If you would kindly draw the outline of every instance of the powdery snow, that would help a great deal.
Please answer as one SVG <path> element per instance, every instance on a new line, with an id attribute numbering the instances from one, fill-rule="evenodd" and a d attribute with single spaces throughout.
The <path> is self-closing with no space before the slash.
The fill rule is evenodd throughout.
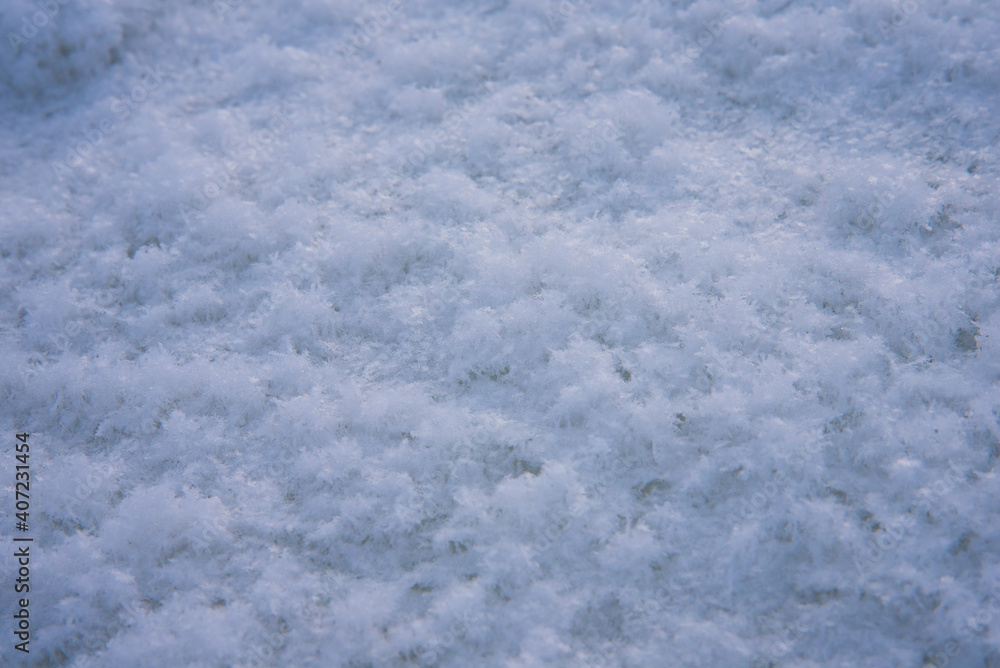
<path id="1" fill-rule="evenodd" d="M 13 532 L 13 433 L 31 432 L 33 569 L 31 656 L 14 651 L 13 548 L 3 542 L 0 661 L 9 666 L 383 666 L 1000 666 L 1000 588 L 997 460 L 1000 456 L 1000 266 L 997 139 L 1000 129 L 1000 4 L 973 0 L 693 0 L 623 3 L 600 0 L 374 1 L 154 0 L 6 0 L 0 13 L 0 212 L 0 380 L 5 456 L 0 534 Z"/>

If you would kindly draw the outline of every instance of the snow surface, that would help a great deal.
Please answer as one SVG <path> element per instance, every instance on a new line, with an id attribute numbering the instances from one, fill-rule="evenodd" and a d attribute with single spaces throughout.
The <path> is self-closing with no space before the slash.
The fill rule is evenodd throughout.
<path id="1" fill-rule="evenodd" d="M 9 666 L 121 666 L 997 666 L 1000 640 L 1000 485 L 1000 289 L 997 140 L 1000 129 L 1000 3 L 982 0 L 453 1 L 51 0 L 59 14 L 36 18 L 45 1 L 3 0 L 0 48 L 0 281 L 4 537 L 13 525 L 13 433 L 32 432 L 34 564 L 31 657 L 13 651 L 13 548 L 4 540 L 0 661 Z"/>

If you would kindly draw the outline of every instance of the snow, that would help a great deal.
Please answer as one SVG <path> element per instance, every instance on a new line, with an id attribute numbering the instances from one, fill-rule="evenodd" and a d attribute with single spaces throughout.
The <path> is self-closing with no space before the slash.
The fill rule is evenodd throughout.
<path id="1" fill-rule="evenodd" d="M 967 0 L 740 0 L 487 2 L 188 0 L 7 0 L 0 12 L 0 170 L 0 381 L 3 434 L 32 433 L 34 573 L 31 656 L 13 650 L 13 595 L 0 603 L 3 665 L 91 666 L 1000 666 L 1000 588 L 997 461 L 1000 456 L 1000 162 L 1000 4 Z M 5 449 L 2 535 L 13 533 L 13 447 Z M 5 542 L 1 586 L 11 588 L 17 563 Z"/>

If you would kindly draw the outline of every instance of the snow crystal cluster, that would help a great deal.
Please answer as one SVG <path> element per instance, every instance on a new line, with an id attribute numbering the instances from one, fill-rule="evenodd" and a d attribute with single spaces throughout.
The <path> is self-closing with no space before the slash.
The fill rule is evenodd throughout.
<path id="1" fill-rule="evenodd" d="M 4 0 L 0 15 L 0 426 L 3 430 L 0 662 L 5 666 L 94 667 L 395 666 L 1000 667 L 1000 488 L 996 468 L 1000 454 L 1000 4 L 983 0 L 366 0 Z M 14 433 L 32 433 L 32 652 L 14 650 Z"/>

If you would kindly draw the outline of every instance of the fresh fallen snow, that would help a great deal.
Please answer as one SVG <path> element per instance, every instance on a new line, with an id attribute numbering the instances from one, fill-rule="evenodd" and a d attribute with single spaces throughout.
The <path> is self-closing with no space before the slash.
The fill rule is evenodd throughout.
<path id="1" fill-rule="evenodd" d="M 31 657 L 13 651 L 13 549 L 4 541 L 1 658 L 5 666 L 196 666 L 1000 666 L 999 461 L 1000 455 L 1000 266 L 997 139 L 1000 132 L 1000 4 L 983 0 L 711 0 L 624 3 L 599 0 L 448 2 L 59 0 L 56 17 L 36 18 L 42 2 L 4 1 L 0 66 L 2 429 L 10 447 L 16 430 L 32 432 L 34 562 Z M 2 510 L 13 514 L 13 447 L 5 453 Z"/>

